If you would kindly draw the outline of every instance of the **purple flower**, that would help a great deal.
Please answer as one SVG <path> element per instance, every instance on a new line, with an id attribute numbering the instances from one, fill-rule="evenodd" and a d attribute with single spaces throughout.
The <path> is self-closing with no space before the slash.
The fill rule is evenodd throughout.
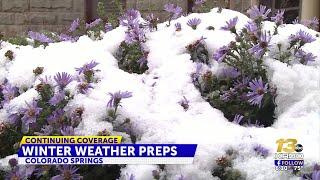
<path id="1" fill-rule="evenodd" d="M 79 26 L 80 22 L 80 19 L 78 18 L 74 20 L 71 25 L 68 31 L 70 32 L 74 32 Z"/>
<path id="2" fill-rule="evenodd" d="M 233 120 L 233 123 L 238 124 L 240 124 L 242 120 L 244 117 L 243 115 L 237 114 L 236 114 Z"/>
<path id="3" fill-rule="evenodd" d="M 194 3 L 196 5 L 201 5 L 205 3 L 207 1 L 205 0 L 195 0 Z"/>
<path id="4" fill-rule="evenodd" d="M 285 10 L 278 10 L 276 14 L 274 15 L 276 16 L 271 17 L 271 20 L 275 22 L 278 26 L 282 24 L 283 24 L 284 14 Z"/>
<path id="5" fill-rule="evenodd" d="M 73 37 L 62 33 L 62 35 L 61 33 L 58 37 L 60 41 L 69 41 L 74 42 L 78 39 L 77 38 L 73 38 Z"/>
<path id="6" fill-rule="evenodd" d="M 47 136 L 52 134 L 54 130 L 54 128 L 50 125 L 44 125 L 41 129 L 41 130 L 42 131 L 33 133 L 36 135 L 43 136 Z"/>
<path id="7" fill-rule="evenodd" d="M 135 42 L 145 42 L 146 38 L 145 37 L 145 33 L 143 29 L 141 28 L 140 28 L 139 24 L 134 24 L 130 30 L 126 32 L 125 41 L 127 44 L 131 44 Z"/>
<path id="8" fill-rule="evenodd" d="M 201 23 L 201 19 L 197 18 L 192 18 L 194 19 L 189 19 L 187 23 L 187 25 L 191 27 L 192 29 L 196 30 L 198 25 Z"/>
<path id="9" fill-rule="evenodd" d="M 300 59 L 300 63 L 305 64 L 303 65 L 307 65 L 310 62 L 315 61 L 316 57 L 317 56 L 315 56 L 311 53 L 307 53 L 301 49 L 299 49 L 295 55 L 296 57 Z"/>
<path id="10" fill-rule="evenodd" d="M 6 176 L 6 180 L 20 180 L 27 179 L 26 169 L 24 168 L 16 167 L 14 168 L 9 172 L 8 173 Z"/>
<path id="11" fill-rule="evenodd" d="M 223 30 L 228 30 L 232 32 L 232 33 L 236 33 L 236 28 L 235 27 L 238 21 L 238 17 L 234 17 L 236 18 L 231 19 L 225 23 L 227 23 L 227 25 L 223 27 L 220 28 Z"/>
<path id="12" fill-rule="evenodd" d="M 241 79 L 243 80 L 238 80 L 233 84 L 235 89 L 241 89 L 239 90 L 246 88 L 250 80 L 248 77 L 244 77 L 244 78 Z"/>
<path id="13" fill-rule="evenodd" d="M 302 46 L 303 45 L 306 43 L 310 43 L 316 40 L 312 35 L 302 30 L 299 30 L 294 36 L 293 34 L 289 36 L 289 40 L 292 42 L 296 42 L 300 41 Z"/>
<path id="14" fill-rule="evenodd" d="M 264 86 L 261 76 L 259 80 L 255 79 L 251 82 L 249 82 L 249 89 L 251 90 L 247 95 L 249 98 L 249 103 L 253 105 L 259 105 L 260 108 L 261 106 L 261 102 L 265 93 L 267 93 L 268 85 L 268 83 L 267 82 Z"/>
<path id="15" fill-rule="evenodd" d="M 16 166 L 17 166 L 18 162 L 16 158 L 11 158 L 8 162 L 11 168 L 12 168 Z"/>
<path id="16" fill-rule="evenodd" d="M 71 75 L 65 72 L 59 73 L 61 72 L 57 73 L 54 77 L 54 79 L 60 88 L 63 89 L 65 87 L 73 80 Z"/>
<path id="17" fill-rule="evenodd" d="M 71 136 L 75 135 L 74 130 L 75 129 L 71 126 L 65 126 L 67 127 L 63 127 L 60 131 L 62 135 L 67 136 Z"/>
<path id="18" fill-rule="evenodd" d="M 223 68 L 221 74 L 219 75 L 223 78 L 230 78 L 232 79 L 237 78 L 240 74 L 240 72 L 236 69 L 232 67 L 225 67 L 227 68 Z"/>
<path id="19" fill-rule="evenodd" d="M 176 19 L 179 17 L 180 17 L 180 16 L 182 12 L 182 8 L 174 4 L 172 4 L 168 3 L 170 4 L 165 4 L 164 6 L 164 10 L 168 12 L 168 14 L 169 12 L 171 17 L 170 18 L 171 20 Z"/>
<path id="20" fill-rule="evenodd" d="M 147 62 L 147 57 L 146 56 L 142 56 L 137 62 L 139 63 L 140 68 L 142 68 L 146 63 L 147 65 L 148 60 Z"/>
<path id="21" fill-rule="evenodd" d="M 223 46 L 217 50 L 213 55 L 213 59 L 217 61 L 219 63 L 221 63 L 224 59 L 230 50 L 231 49 L 227 46 Z"/>
<path id="22" fill-rule="evenodd" d="M 182 27 L 181 29 L 181 23 L 177 22 L 175 25 L 176 31 L 181 31 Z"/>
<path id="23" fill-rule="evenodd" d="M 266 6 L 260 5 L 258 9 L 258 6 L 254 6 L 250 8 L 247 12 L 249 14 L 250 18 L 256 21 L 262 22 L 260 21 L 267 19 L 268 14 L 272 11 L 269 9 L 266 10 Z"/>
<path id="24" fill-rule="evenodd" d="M 43 78 L 39 78 L 40 82 L 43 84 L 49 84 L 53 81 L 52 80 L 51 76 L 46 76 Z"/>
<path id="25" fill-rule="evenodd" d="M 8 120 L 9 124 L 17 124 L 17 123 L 20 118 L 20 117 L 19 113 L 12 113 L 14 114 L 10 114 L 8 117 Z"/>
<path id="26" fill-rule="evenodd" d="M 105 26 L 105 31 L 108 32 L 114 29 L 113 28 L 113 27 L 111 23 L 106 23 Z"/>
<path id="27" fill-rule="evenodd" d="M 79 176 L 81 175 L 76 173 L 78 169 L 74 166 L 70 165 L 61 165 L 63 166 L 58 166 L 57 169 L 59 170 L 60 174 L 55 176 L 50 179 L 53 180 L 63 180 L 67 179 L 74 180 L 78 180 L 82 179 L 82 176 Z"/>
<path id="28" fill-rule="evenodd" d="M 51 43 L 54 41 L 45 35 L 46 34 L 30 31 L 28 32 L 28 36 L 32 39 L 36 41 L 38 41 L 42 43 Z"/>
<path id="29" fill-rule="evenodd" d="M 259 43 L 255 45 L 251 48 L 248 51 L 252 54 L 257 58 L 261 58 L 265 53 L 267 50 L 269 46 L 269 43 L 271 39 L 271 37 L 267 35 L 267 32 L 262 32 L 259 38 Z"/>
<path id="30" fill-rule="evenodd" d="M 318 20 L 315 16 L 314 18 L 310 20 L 306 20 L 302 21 L 302 24 L 308 27 L 309 28 L 310 28 L 314 30 L 318 30 L 319 24 L 319 18 Z"/>
<path id="31" fill-rule="evenodd" d="M 247 22 L 249 23 L 245 25 L 245 29 L 246 29 L 248 33 L 255 34 L 257 33 L 258 28 L 256 24 L 256 23 L 249 21 L 251 22 Z"/>
<path id="32" fill-rule="evenodd" d="M 94 27 L 98 25 L 99 25 L 99 24 L 102 20 L 99 18 L 90 23 L 86 23 L 86 29 L 89 29 Z"/>
<path id="33" fill-rule="evenodd" d="M 90 84 L 92 83 L 82 82 L 78 84 L 78 88 L 80 93 L 82 94 L 86 94 L 89 90 L 89 89 L 93 89 L 93 86 Z"/>
<path id="34" fill-rule="evenodd" d="M 2 92 L 4 100 L 2 103 L 3 104 L 8 102 L 14 98 L 18 95 L 18 88 L 11 85 L 7 83 L 3 88 Z"/>
<path id="35" fill-rule="evenodd" d="M 114 108 L 118 106 L 121 100 L 121 99 L 128 98 L 132 97 L 132 92 L 125 91 L 125 92 L 118 91 L 118 92 L 113 93 L 109 93 L 109 94 L 111 97 L 107 104 L 108 107 L 112 108 L 112 107 Z"/>
<path id="36" fill-rule="evenodd" d="M 42 109 L 43 108 L 38 107 L 37 102 L 34 98 L 32 102 L 30 103 L 32 104 L 26 103 L 28 108 L 25 108 L 21 109 L 21 114 L 23 114 L 22 121 L 22 132 L 25 133 L 29 132 L 29 125 L 36 122 L 36 119 L 37 117 L 40 113 Z"/>
<path id="37" fill-rule="evenodd" d="M 262 157 L 267 157 L 269 154 L 269 150 L 263 147 L 262 145 L 258 144 L 259 145 L 255 145 L 253 148 L 254 151 L 259 155 L 264 156 Z"/>
<path id="38" fill-rule="evenodd" d="M 138 18 L 141 16 L 139 11 L 134 9 L 129 9 L 124 15 L 119 18 L 120 20 L 120 25 L 124 26 L 128 26 L 129 27 L 133 25 L 134 24 L 138 24 Z"/>
<path id="39" fill-rule="evenodd" d="M 312 177 L 312 180 L 320 180 L 320 166 L 317 164 L 315 164 L 313 170 L 311 177 Z"/>
<path id="40" fill-rule="evenodd" d="M 62 109 L 56 109 L 56 110 L 52 112 L 52 113 L 47 119 L 48 124 L 53 125 L 57 124 L 61 124 L 63 122 L 65 111 Z"/>
<path id="41" fill-rule="evenodd" d="M 64 100 L 65 96 L 65 93 L 62 91 L 61 91 L 57 93 L 49 100 L 50 105 L 55 106 L 60 103 L 60 102 Z"/>
<path id="42" fill-rule="evenodd" d="M 79 76 L 81 73 L 85 74 L 90 71 L 93 71 L 93 67 L 94 68 L 100 63 L 97 63 L 97 62 L 93 60 L 89 63 L 87 63 L 83 65 L 83 66 L 79 68 L 75 68 L 76 70 L 77 72 L 78 70 Z"/>
<path id="43" fill-rule="evenodd" d="M 222 96 L 221 94 L 220 96 L 220 100 L 225 101 L 223 102 L 228 102 L 230 99 L 236 95 L 236 92 L 234 88 L 230 88 L 230 90 L 224 91 L 223 92 Z"/>
<path id="44" fill-rule="evenodd" d="M 186 178 L 181 174 L 179 178 L 177 179 L 180 180 L 186 180 Z"/>
<path id="45" fill-rule="evenodd" d="M 179 101 L 179 104 L 185 109 L 183 110 L 188 110 L 189 106 L 189 100 L 185 98 L 187 97 L 183 96 L 183 99 Z"/>
<path id="46" fill-rule="evenodd" d="M 202 67 L 202 63 L 197 63 L 196 66 L 196 72 L 195 72 L 191 75 L 192 79 L 192 81 L 195 85 L 196 81 L 197 83 L 201 74 Z"/>

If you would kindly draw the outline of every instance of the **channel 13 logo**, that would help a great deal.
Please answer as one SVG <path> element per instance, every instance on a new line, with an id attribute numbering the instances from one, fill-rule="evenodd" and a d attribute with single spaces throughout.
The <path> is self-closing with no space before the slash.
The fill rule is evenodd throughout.
<path id="1" fill-rule="evenodd" d="M 277 152 L 293 153 L 294 152 L 302 152 L 303 148 L 304 147 L 300 144 L 297 144 L 297 140 L 295 139 L 285 139 L 281 138 L 283 139 L 279 139 L 275 142 L 278 144 Z"/>

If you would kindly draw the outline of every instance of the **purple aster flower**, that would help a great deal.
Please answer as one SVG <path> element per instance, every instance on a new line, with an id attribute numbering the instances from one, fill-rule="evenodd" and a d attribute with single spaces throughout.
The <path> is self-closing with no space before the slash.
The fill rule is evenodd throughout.
<path id="1" fill-rule="evenodd" d="M 292 42 L 296 42 L 300 41 L 301 43 L 301 45 L 303 45 L 307 43 L 310 43 L 316 40 L 312 35 L 302 30 L 300 30 L 295 34 L 293 36 L 293 34 L 289 36 L 289 40 Z"/>
<path id="2" fill-rule="evenodd" d="M 292 21 L 292 24 L 299 24 L 300 22 L 299 17 L 296 18 L 296 19 Z"/>
<path id="3" fill-rule="evenodd" d="M 185 109 L 183 110 L 188 110 L 189 106 L 189 100 L 185 98 L 187 97 L 183 96 L 183 99 L 179 101 L 179 104 Z"/>
<path id="4" fill-rule="evenodd" d="M 43 84 L 49 84 L 53 81 L 52 80 L 51 76 L 46 76 L 43 78 L 39 78 L 40 82 Z"/>
<path id="5" fill-rule="evenodd" d="M 90 29 L 98 25 L 99 25 L 102 20 L 102 19 L 99 18 L 90 23 L 86 23 L 86 29 Z"/>
<path id="6" fill-rule="evenodd" d="M 60 173 L 60 174 L 55 176 L 50 179 L 53 180 L 67 180 L 65 179 L 72 180 L 78 180 L 82 179 L 82 175 L 81 177 L 80 174 L 77 174 L 78 168 L 74 167 L 76 166 L 68 165 L 61 165 L 63 166 L 58 166 L 57 168 Z"/>
<path id="7" fill-rule="evenodd" d="M 307 65 L 310 62 L 315 61 L 316 57 L 317 56 L 315 56 L 311 53 L 307 53 L 301 49 L 299 49 L 295 55 L 296 57 L 300 59 L 300 63 L 305 64 L 303 65 Z"/>
<path id="8" fill-rule="evenodd" d="M 136 24 L 132 26 L 132 30 L 131 28 L 130 30 L 126 32 L 125 41 L 127 44 L 131 44 L 135 42 L 145 42 L 146 38 L 145 37 L 145 33 L 143 29 L 141 28 L 140 28 L 139 24 Z"/>
<path id="9" fill-rule="evenodd" d="M 14 98 L 18 95 L 18 88 L 11 85 L 7 83 L 8 84 L 4 85 L 2 92 L 4 100 L 2 103 L 3 104 L 8 102 Z"/>
<path id="10" fill-rule="evenodd" d="M 109 94 L 111 97 L 107 104 L 107 106 L 111 108 L 112 107 L 114 108 L 118 106 L 121 100 L 121 99 L 128 98 L 132 97 L 132 92 L 125 91 L 125 92 L 118 91 L 118 92 L 113 93 L 109 93 Z"/>
<path id="11" fill-rule="evenodd" d="M 228 102 L 232 97 L 236 96 L 237 93 L 236 92 L 234 88 L 230 88 L 230 90 L 224 91 L 223 92 L 222 96 L 221 94 L 220 96 L 220 100 L 225 101 L 223 102 Z"/>
<path id="12" fill-rule="evenodd" d="M 52 112 L 52 113 L 47 119 L 48 124 L 53 125 L 57 124 L 61 124 L 63 122 L 64 118 L 65 111 L 62 109 L 56 109 L 56 110 Z"/>
<path id="13" fill-rule="evenodd" d="M 261 145 L 259 143 L 257 146 L 256 144 L 253 148 L 254 151 L 259 155 L 264 156 L 262 157 L 267 157 L 269 154 L 269 150 Z"/>
<path id="14" fill-rule="evenodd" d="M 213 55 L 213 59 L 217 61 L 219 63 L 221 63 L 224 59 L 230 50 L 231 49 L 227 46 L 223 46 L 217 50 Z"/>
<path id="15" fill-rule="evenodd" d="M 243 115 L 237 114 L 234 116 L 233 123 L 238 124 L 240 124 L 242 120 L 244 117 Z"/>
<path id="16" fill-rule="evenodd" d="M 18 165 L 18 160 L 15 158 L 11 158 L 8 162 L 11 168 L 12 168 Z"/>
<path id="17" fill-rule="evenodd" d="M 223 30 L 228 30 L 232 32 L 232 33 L 236 33 L 236 28 L 235 27 L 238 21 L 238 17 L 234 17 L 236 18 L 231 19 L 225 23 L 227 23 L 227 25 L 223 27 L 220 28 Z"/>
<path id="18" fill-rule="evenodd" d="M 147 57 L 143 56 L 137 61 L 140 67 L 140 68 L 144 66 L 146 63 L 147 65 L 148 60 L 147 62 Z"/>
<path id="19" fill-rule="evenodd" d="M 73 38 L 73 37 L 62 33 L 62 35 L 61 33 L 58 37 L 60 41 L 69 41 L 74 42 L 78 39 L 77 38 Z"/>
<path id="20" fill-rule="evenodd" d="M 272 11 L 269 9 L 266 10 L 266 6 L 260 5 L 258 9 L 258 6 L 254 6 L 250 8 L 247 12 L 248 13 L 250 18 L 256 21 L 262 22 L 260 21 L 264 20 L 268 18 L 268 14 Z"/>
<path id="21" fill-rule="evenodd" d="M 201 19 L 197 18 L 191 18 L 193 19 L 189 19 L 187 23 L 187 25 L 191 27 L 192 29 L 196 30 L 198 25 L 201 23 Z"/>
<path id="22" fill-rule="evenodd" d="M 310 28 L 314 30 L 318 30 L 319 24 L 319 18 L 318 20 L 315 16 L 314 18 L 310 20 L 306 20 L 302 21 L 302 24 L 308 27 L 309 28 Z"/>
<path id="23" fill-rule="evenodd" d="M 194 3 L 196 5 L 201 5 L 205 3 L 207 1 L 205 0 L 195 0 Z"/>
<path id="24" fill-rule="evenodd" d="M 59 73 L 61 72 L 57 73 L 54 77 L 54 79 L 60 88 L 63 89 L 65 87 L 73 80 L 71 75 L 65 72 Z"/>
<path id="25" fill-rule="evenodd" d="M 93 89 L 93 87 L 91 83 L 83 82 L 82 82 L 78 84 L 78 88 L 80 93 L 83 94 L 88 94 L 86 93 L 90 90 L 88 89 Z"/>
<path id="26" fill-rule="evenodd" d="M 53 41 L 53 40 L 45 35 L 46 34 L 30 31 L 28 32 L 28 36 L 32 39 L 36 41 L 38 41 L 42 43 L 52 43 Z"/>
<path id="27" fill-rule="evenodd" d="M 247 22 L 249 23 L 245 25 L 245 29 L 246 29 L 248 33 L 255 34 L 257 33 L 258 28 L 256 24 L 256 23 L 249 21 L 251 22 Z"/>
<path id="28" fill-rule="evenodd" d="M 267 50 L 269 46 L 269 41 L 270 43 L 271 37 L 266 33 L 268 32 L 262 32 L 259 38 L 259 43 L 255 45 L 251 48 L 248 51 L 252 54 L 257 58 L 261 58 L 265 53 Z"/>
<path id="29" fill-rule="evenodd" d="M 8 117 L 8 120 L 9 124 L 17 124 L 17 123 L 20 118 L 20 117 L 19 113 L 12 113 L 14 114 L 10 114 Z"/>
<path id="30" fill-rule="evenodd" d="M 105 31 L 108 32 L 114 29 L 113 28 L 113 27 L 111 23 L 106 23 L 105 26 Z"/>
<path id="31" fill-rule="evenodd" d="M 120 25 L 125 26 L 131 27 L 133 24 L 137 24 L 138 22 L 138 18 L 141 16 L 139 11 L 134 9 L 128 9 L 126 13 L 119 18 L 120 22 Z"/>
<path id="32" fill-rule="evenodd" d="M 312 177 L 312 180 L 320 180 L 320 166 L 317 164 L 315 164 L 313 170 L 311 177 Z"/>
<path id="33" fill-rule="evenodd" d="M 169 14 L 170 12 L 170 18 L 171 20 L 176 19 L 179 17 L 180 17 L 180 16 L 182 12 L 182 8 L 174 4 L 165 4 L 164 6 L 164 10 L 168 12 Z"/>
<path id="34" fill-rule="evenodd" d="M 54 130 L 54 128 L 50 125 L 45 125 L 41 128 L 40 132 L 36 132 L 33 134 L 37 135 L 42 136 L 47 136 L 52 134 Z"/>
<path id="35" fill-rule="evenodd" d="M 176 31 L 181 31 L 182 27 L 181 29 L 181 23 L 177 22 L 175 25 Z"/>
<path id="36" fill-rule="evenodd" d="M 55 106 L 60 103 L 60 102 L 64 100 L 65 96 L 65 93 L 62 91 L 59 92 L 55 94 L 54 95 L 49 101 L 50 105 Z"/>
<path id="37" fill-rule="evenodd" d="M 68 31 L 70 32 L 74 32 L 79 26 L 80 22 L 80 19 L 78 18 L 76 19 L 72 22 L 70 27 Z"/>
<path id="38" fill-rule="evenodd" d="M 21 109 L 21 114 L 23 114 L 22 121 L 22 132 L 25 133 L 29 132 L 29 125 L 36 122 L 36 119 L 37 117 L 40 113 L 42 109 L 43 108 L 38 107 L 37 102 L 34 98 L 32 102 L 30 103 L 32 104 L 26 103 L 28 108 L 25 108 Z"/>
<path id="39" fill-rule="evenodd" d="M 149 22 L 147 23 L 150 30 L 156 29 L 157 31 L 157 25 L 159 21 L 159 18 L 157 17 L 152 13 L 148 15 L 147 14 L 146 20 Z"/>
<path id="40" fill-rule="evenodd" d="M 232 67 L 225 67 L 227 68 L 223 68 L 221 73 L 219 75 L 220 77 L 225 78 L 229 78 L 233 79 L 238 77 L 240 74 L 240 72 L 236 69 Z"/>
<path id="41" fill-rule="evenodd" d="M 9 172 L 8 173 L 6 176 L 6 179 L 9 180 L 20 180 L 27 179 L 25 168 L 16 167 L 14 168 Z"/>
<path id="42" fill-rule="evenodd" d="M 249 98 L 249 103 L 253 105 L 259 105 L 257 106 L 261 107 L 261 102 L 265 93 L 267 93 L 268 85 L 268 83 L 264 84 L 261 77 L 260 78 L 259 80 L 255 79 L 251 82 L 249 82 L 249 89 L 251 90 L 247 95 Z"/>
<path id="43" fill-rule="evenodd" d="M 67 136 L 71 136 L 75 135 L 74 130 L 75 129 L 71 126 L 67 126 L 62 128 L 61 129 L 60 131 L 62 135 Z"/>
<path id="44" fill-rule="evenodd" d="M 78 70 L 79 76 L 81 73 L 85 74 L 90 71 L 93 71 L 93 67 L 94 68 L 100 63 L 97 63 L 97 62 L 93 60 L 89 63 L 87 63 L 83 65 L 83 66 L 79 68 L 75 68 L 76 70 L 77 72 Z"/>
<path id="45" fill-rule="evenodd" d="M 197 63 L 196 66 L 196 71 L 191 75 L 192 79 L 193 84 L 194 83 L 198 82 L 199 78 L 201 74 L 202 67 L 202 63 Z"/>
<path id="46" fill-rule="evenodd" d="M 275 25 L 279 25 L 278 26 L 282 24 L 283 24 L 284 14 L 285 10 L 278 10 L 276 14 L 274 15 L 276 16 L 271 17 L 271 20 L 277 24 Z"/>
<path id="47" fill-rule="evenodd" d="M 245 77 L 240 80 L 238 80 L 233 84 L 235 89 L 241 89 L 239 90 L 246 88 L 247 87 L 250 80 L 248 77 Z"/>

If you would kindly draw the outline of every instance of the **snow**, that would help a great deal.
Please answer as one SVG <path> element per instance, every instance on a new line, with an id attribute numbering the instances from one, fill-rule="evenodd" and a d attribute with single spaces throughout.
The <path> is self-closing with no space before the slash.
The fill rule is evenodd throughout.
<path id="1" fill-rule="evenodd" d="M 20 87 L 30 87 L 40 82 L 33 75 L 32 70 L 39 66 L 44 67 L 44 73 L 40 76 L 53 75 L 58 72 L 66 72 L 75 75 L 75 68 L 93 60 L 101 63 L 96 67 L 101 70 L 98 74 L 100 81 L 86 96 L 75 92 L 75 84 L 71 84 L 67 87 L 75 94 L 74 100 L 69 103 L 68 108 L 81 106 L 85 109 L 82 122 L 76 130 L 77 134 L 91 135 L 105 129 L 112 131 L 112 125 L 103 120 L 106 116 L 106 105 L 109 98 L 108 93 L 120 90 L 133 92 L 133 97 L 122 101 L 122 106 L 119 110 L 121 116 L 130 118 L 134 131 L 138 138 L 138 143 L 194 143 L 199 144 L 193 165 L 169 165 L 165 166 L 167 179 L 178 179 L 181 174 L 189 179 L 216 179 L 211 175 L 211 171 L 216 165 L 215 159 L 223 155 L 228 148 L 232 148 L 238 151 L 238 157 L 234 162 L 234 167 L 247 175 L 247 179 L 279 179 L 288 178 L 295 179 L 292 175 L 279 173 L 274 170 L 272 153 L 276 152 L 276 140 L 280 138 L 296 138 L 304 147 L 305 162 L 308 166 L 320 161 L 320 147 L 315 145 L 320 142 L 320 39 L 312 43 L 305 45 L 304 49 L 317 55 L 316 61 L 309 66 L 297 64 L 290 66 L 270 58 L 266 59 L 270 81 L 277 86 L 277 118 L 275 124 L 271 127 L 266 128 L 244 127 L 228 122 L 221 111 L 210 106 L 202 97 L 191 81 L 190 74 L 195 71 L 196 65 L 192 60 L 184 47 L 203 36 L 211 57 L 212 53 L 220 47 L 227 44 L 235 38 L 230 32 L 219 30 L 228 20 L 238 15 L 239 19 L 237 30 L 241 30 L 249 18 L 238 12 L 224 9 L 221 13 L 216 13 L 217 9 L 213 9 L 210 13 L 200 14 L 192 14 L 186 17 L 182 17 L 172 22 L 170 27 L 166 27 L 166 23 L 160 24 L 157 31 L 146 34 L 149 41 L 145 44 L 150 51 L 148 59 L 148 72 L 141 75 L 127 73 L 119 69 L 114 55 L 119 45 L 124 39 L 124 28 L 120 27 L 105 34 L 103 39 L 99 41 L 94 41 L 83 35 L 77 43 L 63 42 L 51 44 L 45 48 L 18 47 L 4 42 L 0 53 L 1 57 L 0 70 L 0 80 L 8 79 L 10 83 Z M 122 169 L 122 179 L 126 179 L 132 174 L 138 179 L 152 179 L 152 170 L 159 168 L 154 165 L 129 165 Z M 1 120 L 7 116 L 6 111 L 22 107 L 33 98 L 38 98 L 35 89 L 30 89 L 10 102 L 0 113 Z M 300 25 L 285 25 L 279 28 L 280 35 L 274 36 L 272 43 L 287 43 L 288 36 L 302 29 L 314 35 L 317 33 Z M 252 147 L 256 142 L 270 149 L 271 155 L 264 159 L 254 154 Z M 202 22 L 195 31 L 187 26 L 185 22 L 194 17 L 200 18 Z M 185 96 L 190 102 L 190 108 L 186 112 L 178 103 Z M 11 62 L 5 60 L 4 53 L 11 48 L 15 54 L 15 59 Z M 182 26 L 182 32 L 175 32 L 174 25 L 178 21 Z M 211 69 L 217 70 L 221 67 L 211 59 Z M 273 23 L 269 22 L 264 24 L 264 28 L 272 30 Z M 207 30 L 207 26 L 214 26 L 215 30 Z M 4 162 L 0 166 L 7 166 Z"/>

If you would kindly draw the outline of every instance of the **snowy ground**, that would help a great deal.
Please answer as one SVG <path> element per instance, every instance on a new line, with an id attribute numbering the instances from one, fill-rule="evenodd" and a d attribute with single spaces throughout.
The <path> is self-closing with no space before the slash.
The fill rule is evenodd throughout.
<path id="1" fill-rule="evenodd" d="M 4 43 L 4 47 L 0 51 L 1 58 L 0 65 L 0 81 L 6 78 L 15 85 L 21 87 L 29 87 L 38 83 L 31 71 L 38 66 L 44 67 L 44 75 L 53 75 L 57 72 L 67 72 L 75 75 L 75 67 L 80 67 L 85 63 L 95 60 L 100 63 L 97 68 L 101 70 L 98 75 L 102 80 L 86 95 L 78 94 L 69 105 L 81 105 L 85 108 L 83 121 L 75 131 L 79 134 L 88 135 L 95 134 L 99 131 L 112 128 L 111 124 L 102 120 L 106 115 L 106 105 L 109 98 L 108 92 L 114 92 L 120 90 L 133 92 L 133 97 L 123 101 L 120 110 L 120 114 L 131 119 L 135 132 L 140 139 L 137 143 L 195 143 L 199 144 L 193 165 L 166 165 L 168 179 L 176 179 L 182 174 L 189 179 L 205 180 L 212 179 L 211 170 L 216 164 L 215 159 L 224 154 L 226 149 L 231 147 L 239 151 L 239 155 L 235 162 L 235 167 L 246 174 L 248 179 L 294 179 L 293 175 L 280 173 L 274 170 L 272 153 L 276 152 L 276 140 L 280 138 L 296 138 L 304 147 L 305 165 L 310 166 L 320 160 L 320 38 L 304 47 L 307 52 L 311 52 L 318 57 L 315 62 L 307 66 L 298 64 L 291 66 L 266 57 L 266 61 L 271 82 L 277 86 L 277 119 L 275 124 L 268 128 L 244 127 L 229 122 L 224 117 L 221 111 L 212 107 L 202 97 L 191 81 L 190 74 L 195 71 L 195 65 L 184 47 L 203 36 L 211 56 L 214 51 L 234 39 L 233 35 L 227 31 L 220 30 L 226 21 L 236 16 L 240 17 L 237 29 L 241 29 L 249 19 L 245 15 L 229 10 L 223 10 L 221 14 L 216 13 L 217 9 L 213 9 L 209 14 L 193 14 L 173 21 L 182 23 L 182 31 L 176 33 L 174 26 L 168 27 L 161 23 L 158 31 L 147 34 L 148 40 L 146 44 L 150 51 L 148 59 L 148 72 L 142 75 L 130 74 L 118 69 L 117 61 L 113 56 L 119 45 L 124 39 L 124 28 L 119 28 L 107 33 L 101 41 L 93 41 L 84 35 L 77 43 L 65 42 L 50 44 L 47 48 L 17 47 Z M 147 180 L 152 179 L 152 171 L 158 166 L 148 165 L 129 165 L 123 169 L 122 174 L 134 174 L 137 179 Z M 280 34 L 272 39 L 273 43 L 280 42 L 284 43 L 288 36 L 302 29 L 315 36 L 316 32 L 301 25 L 285 25 L 278 30 Z M 14 99 L 4 108 L 9 108 L 13 111 L 20 107 L 37 95 L 35 89 L 31 89 Z M 271 155 L 265 159 L 254 154 L 252 147 L 256 142 L 270 149 Z M 187 20 L 193 17 L 202 18 L 202 22 L 195 31 L 186 25 Z M 186 112 L 178 103 L 185 96 L 190 102 L 190 108 Z M 8 50 L 12 50 L 16 53 L 14 61 L 10 62 L 2 55 Z M 7 114 L 4 109 L 0 111 L 0 119 L 6 119 Z M 217 70 L 220 66 L 212 60 L 212 70 Z M 266 23 L 264 28 L 272 30 L 273 23 Z M 215 26 L 215 31 L 207 30 L 207 26 Z M 74 91 L 76 84 L 70 84 L 68 88 Z"/>

